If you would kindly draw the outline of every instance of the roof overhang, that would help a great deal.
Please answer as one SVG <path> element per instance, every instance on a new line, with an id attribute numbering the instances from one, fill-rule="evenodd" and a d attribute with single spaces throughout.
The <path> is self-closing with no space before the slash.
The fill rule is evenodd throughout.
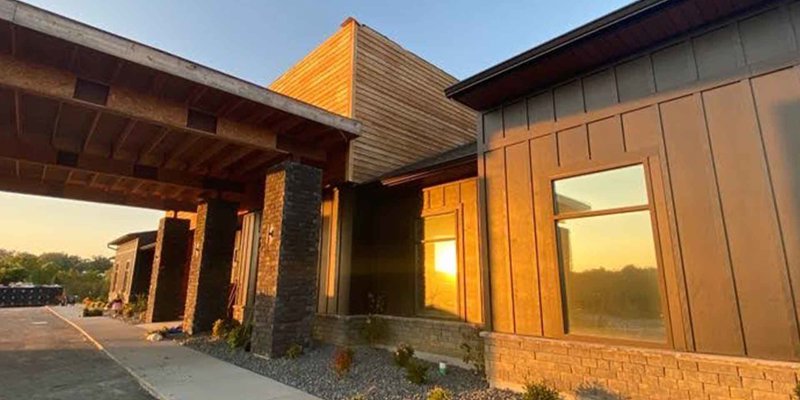
<path id="1" fill-rule="evenodd" d="M 646 49 L 735 15 L 777 1 L 767 0 L 640 0 L 544 43 L 453 85 L 445 90 L 446 95 L 476 110 L 482 111 L 490 109 L 502 103 L 567 80 L 576 75 L 588 72 Z"/>
<path id="2" fill-rule="evenodd" d="M 340 164 L 348 142 L 359 134 L 360 123 L 162 51 L 13 0 L 0 0 L 0 186 L 0 190 L 169 210 L 194 210 L 199 199 L 215 197 L 241 202 L 253 192 L 249 186 L 260 184 L 265 170 L 286 159 L 297 160 L 323 168 L 326 182 L 342 180 Z"/>

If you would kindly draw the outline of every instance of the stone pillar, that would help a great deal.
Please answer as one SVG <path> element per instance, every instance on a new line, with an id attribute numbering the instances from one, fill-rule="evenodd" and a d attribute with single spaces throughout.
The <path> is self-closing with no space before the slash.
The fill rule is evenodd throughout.
<path id="1" fill-rule="evenodd" d="M 321 192 L 321 170 L 294 162 L 285 161 L 268 172 L 266 177 L 264 203 L 262 219 L 253 321 L 252 349 L 254 353 L 269 357 L 283 356 L 287 348 L 294 343 L 306 346 L 310 344 L 313 321 L 315 316 L 317 267 L 319 247 Z"/>
<path id="2" fill-rule="evenodd" d="M 226 317 L 235 237 L 238 223 L 237 214 L 238 204 L 215 199 L 201 204 L 198 207 L 185 307 L 183 328 L 186 333 L 193 334 L 210 330 L 215 320 Z"/>
<path id="3" fill-rule="evenodd" d="M 146 322 L 170 321 L 178 319 L 183 311 L 182 283 L 184 278 L 184 267 L 188 256 L 187 247 L 190 237 L 190 220 L 175 218 L 162 218 L 160 221 L 153 258 L 146 316 Z"/>

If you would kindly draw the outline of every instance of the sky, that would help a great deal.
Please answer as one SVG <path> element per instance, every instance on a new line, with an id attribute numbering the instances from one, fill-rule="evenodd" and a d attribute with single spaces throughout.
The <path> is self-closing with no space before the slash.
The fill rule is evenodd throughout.
<path id="1" fill-rule="evenodd" d="M 166 51 L 258 84 L 267 85 L 338 29 L 342 21 L 352 16 L 461 80 L 543 42 L 625 5 L 630 1 L 612 0 L 577 0 L 563 1 L 541 0 L 494 1 L 460 0 L 414 0 L 392 1 L 364 0 L 215 0 L 26 0 L 31 4 Z M 105 244 L 122 233 L 156 228 L 162 212 L 0 193 L 0 248 L 35 252 L 63 251 L 84 256 L 112 254 Z"/>

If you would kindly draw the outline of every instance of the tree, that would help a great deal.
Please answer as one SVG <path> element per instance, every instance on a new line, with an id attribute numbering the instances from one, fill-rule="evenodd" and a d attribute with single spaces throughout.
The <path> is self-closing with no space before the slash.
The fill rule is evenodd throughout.
<path id="1" fill-rule="evenodd" d="M 27 272 L 24 268 L 17 266 L 10 265 L 12 266 L 6 266 L 0 267 L 0 285 L 7 285 L 13 283 L 26 281 L 27 277 Z"/>

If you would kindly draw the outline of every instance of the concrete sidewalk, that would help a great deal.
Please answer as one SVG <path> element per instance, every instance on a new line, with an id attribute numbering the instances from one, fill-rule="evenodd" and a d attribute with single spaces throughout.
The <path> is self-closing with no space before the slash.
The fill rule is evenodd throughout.
<path id="1" fill-rule="evenodd" d="M 136 378 L 152 394 L 162 400 L 215 400 L 232 398 L 246 400 L 252 399 L 265 400 L 319 400 L 319 398 L 247 370 L 179 345 L 173 341 L 149 342 L 145 340 L 146 329 L 106 317 L 79 318 L 80 307 L 51 307 L 50 310 L 77 328 Z"/>

